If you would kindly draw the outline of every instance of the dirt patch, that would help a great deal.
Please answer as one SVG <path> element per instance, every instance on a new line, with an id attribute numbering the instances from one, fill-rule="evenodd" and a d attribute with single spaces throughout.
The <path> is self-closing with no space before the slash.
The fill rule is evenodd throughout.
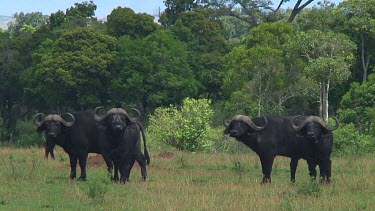
<path id="1" fill-rule="evenodd" d="M 87 161 L 87 165 L 90 166 L 97 167 L 106 166 L 106 164 L 102 156 L 103 155 L 89 155 Z"/>
<path id="2" fill-rule="evenodd" d="M 158 155 L 156 156 L 159 158 L 169 159 L 173 158 L 174 154 L 175 153 L 169 152 L 163 152 Z"/>

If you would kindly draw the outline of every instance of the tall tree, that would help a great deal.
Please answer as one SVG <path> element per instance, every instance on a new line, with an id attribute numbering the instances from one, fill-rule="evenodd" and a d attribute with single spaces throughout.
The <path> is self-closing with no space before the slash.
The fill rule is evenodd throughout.
<path id="1" fill-rule="evenodd" d="M 292 64 L 284 58 L 283 44 L 287 42 L 293 37 L 294 31 L 291 25 L 281 21 L 279 22 L 262 24 L 251 31 L 244 44 L 233 49 L 231 53 L 227 55 L 229 70 L 224 79 L 224 84 L 223 89 L 225 94 L 230 96 L 231 99 L 228 106 L 235 112 L 248 113 L 252 115 L 271 114 L 281 114 L 284 110 L 286 101 L 294 97 L 305 95 L 310 87 L 308 81 L 302 76 L 297 64 Z"/>
<path id="2" fill-rule="evenodd" d="M 290 0 L 279 0 L 277 5 L 273 5 L 273 1 L 267 0 L 212 0 L 206 0 L 201 2 L 200 6 L 205 7 L 213 8 L 218 12 L 223 15 L 228 15 L 239 19 L 244 21 L 253 26 L 256 26 L 265 21 L 266 21 L 270 14 L 275 17 L 275 15 L 281 11 L 281 6 Z M 296 16 L 305 8 L 315 0 L 297 0 L 292 10 L 288 19 L 288 22 L 293 22 Z"/>
<path id="3" fill-rule="evenodd" d="M 89 28 L 79 28 L 65 32 L 55 41 L 49 39 L 45 41 L 38 51 L 34 52 L 34 65 L 25 76 L 28 82 L 27 91 L 30 99 L 41 97 L 50 110 L 61 111 L 61 109 L 72 108 L 76 110 L 91 108 L 99 104 L 105 104 L 108 97 L 107 92 L 107 88 L 112 76 L 112 66 L 116 53 L 116 39 L 112 37 L 101 33 Z"/>
<path id="4" fill-rule="evenodd" d="M 47 24 L 48 18 L 49 17 L 44 15 L 40 12 L 25 13 L 21 12 L 20 13 L 16 13 L 13 15 L 14 21 L 9 22 L 8 25 L 8 30 L 11 35 L 13 35 L 18 32 L 19 32 L 22 27 L 26 24 L 26 25 L 34 27 L 36 29 L 42 26 Z"/>
<path id="5" fill-rule="evenodd" d="M 361 132 L 368 133 L 375 135 L 375 126 L 374 122 L 375 116 L 375 101 L 374 103 L 375 95 L 375 74 L 373 73 L 369 75 L 369 76 L 367 81 L 361 84 L 357 82 L 352 82 L 350 89 L 343 97 L 341 103 L 341 108 L 338 112 L 340 117 L 340 121 L 347 124 L 350 123 L 354 123 L 355 125 Z"/>
<path id="6" fill-rule="evenodd" d="M 339 4 L 339 10 L 344 14 L 346 30 L 344 31 L 352 37 L 353 37 L 358 46 L 360 54 L 360 61 L 362 69 L 362 82 L 366 82 L 371 60 L 373 65 L 375 65 L 374 59 L 375 57 L 375 0 L 352 0 L 350 1 L 345 1 Z"/>
<path id="7" fill-rule="evenodd" d="M 198 96 L 211 99 L 217 99 L 221 94 L 221 90 L 224 67 L 224 56 L 227 52 L 228 48 L 224 37 L 225 33 L 220 21 L 215 19 L 209 11 L 198 10 L 194 11 L 181 13 L 179 18 L 171 28 L 177 38 L 188 45 L 189 60 L 191 68 L 195 75 L 195 78 L 199 81 L 201 85 L 198 92 Z"/>
<path id="8" fill-rule="evenodd" d="M 142 39 L 132 39 L 128 36 L 121 37 L 119 41 L 120 43 L 119 56 L 117 61 L 118 73 L 117 77 L 112 81 L 111 92 L 115 100 L 129 104 L 134 104 L 146 110 L 153 111 L 156 107 L 165 106 L 172 104 L 180 104 L 184 98 L 195 96 L 197 91 L 198 82 L 194 79 L 194 75 L 189 65 L 186 45 L 180 41 L 176 40 L 172 32 L 168 30 L 159 30 Z"/>
<path id="9" fill-rule="evenodd" d="M 0 139 L 5 140 L 10 140 L 14 131 L 15 133 L 17 119 L 21 116 L 20 113 L 20 107 L 22 104 L 22 98 L 23 88 L 20 79 L 20 75 L 26 66 L 24 58 L 28 57 L 24 53 L 24 49 L 25 45 L 29 40 L 29 36 L 14 37 L 10 38 L 9 33 L 0 33 L 0 104 L 0 114 L 2 118 L 3 122 L 3 126 L 0 131 Z"/>
<path id="10" fill-rule="evenodd" d="M 139 38 L 144 37 L 150 34 L 156 30 L 158 26 L 154 21 L 154 17 L 145 13 L 141 14 L 142 13 L 136 14 L 131 8 L 126 8 L 118 7 L 112 11 L 110 15 L 107 16 L 107 30 L 109 34 L 115 37 L 119 37 L 124 35 L 128 35 L 134 38 Z"/>
<path id="11" fill-rule="evenodd" d="M 331 86 L 344 82 L 349 78 L 350 74 L 349 68 L 350 66 L 350 60 L 353 59 L 353 50 L 355 49 L 355 45 L 346 35 L 332 32 L 323 32 L 319 30 L 312 30 L 310 31 L 298 33 L 296 37 L 289 42 L 287 47 L 290 55 L 297 54 L 297 56 L 303 57 L 306 62 L 306 65 L 304 69 L 306 76 L 315 81 L 320 87 L 320 105 L 319 109 L 320 115 L 326 122 L 328 119 L 328 94 Z"/>
<path id="12" fill-rule="evenodd" d="M 159 21 L 160 21 L 162 25 L 168 27 L 174 24 L 179 17 L 179 15 L 183 12 L 192 11 L 198 7 L 197 0 L 166 0 L 164 1 L 166 8 L 163 14 Z"/>

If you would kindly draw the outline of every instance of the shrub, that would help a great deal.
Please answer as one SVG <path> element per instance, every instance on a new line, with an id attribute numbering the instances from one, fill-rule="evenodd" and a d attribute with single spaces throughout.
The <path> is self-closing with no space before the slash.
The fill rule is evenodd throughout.
<path id="1" fill-rule="evenodd" d="M 375 138 L 369 135 L 361 134 L 355 127 L 353 123 L 349 123 L 351 124 L 343 125 L 337 129 L 334 133 L 334 141 L 333 152 L 336 154 L 342 155 L 358 153 L 367 153 L 373 151 L 375 145 L 373 139 Z"/>
<path id="2" fill-rule="evenodd" d="M 19 121 L 17 125 L 16 131 L 18 131 L 16 135 L 16 137 L 14 137 L 15 142 L 14 142 L 16 147 L 23 147 L 40 146 L 44 146 L 45 141 L 43 139 L 44 135 L 40 134 L 37 133 L 35 127 L 32 122 L 27 122 Z"/>
<path id="3" fill-rule="evenodd" d="M 213 112 L 210 106 L 210 100 L 204 99 L 195 100 L 195 99 L 186 98 L 183 103 L 180 109 L 172 105 L 167 108 L 160 107 L 156 109 L 154 114 L 150 116 L 150 123 L 146 131 L 150 134 L 149 137 L 152 137 L 152 141 L 168 144 L 180 150 L 197 151 L 206 149 L 213 144 L 210 140 L 206 139 L 206 135 L 211 123 L 211 119 Z"/>

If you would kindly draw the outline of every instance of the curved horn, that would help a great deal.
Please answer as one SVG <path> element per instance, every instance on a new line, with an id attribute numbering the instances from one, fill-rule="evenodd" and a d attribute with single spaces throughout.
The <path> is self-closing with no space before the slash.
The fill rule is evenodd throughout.
<path id="1" fill-rule="evenodd" d="M 262 126 L 258 126 L 252 121 L 250 117 L 242 115 L 240 115 L 235 117 L 236 119 L 244 122 L 249 125 L 249 126 L 255 130 L 262 130 L 268 125 L 268 121 L 266 117 L 264 115 L 263 117 L 265 121 L 265 124 Z"/>
<path id="2" fill-rule="evenodd" d="M 292 126 L 294 130 L 298 131 L 302 129 L 305 125 L 306 123 L 306 119 L 304 120 L 302 124 L 298 126 L 295 124 L 295 120 L 300 117 L 302 116 L 300 115 L 296 115 L 298 116 L 294 116 L 291 120 Z"/>
<path id="3" fill-rule="evenodd" d="M 108 114 L 102 116 L 98 116 L 97 113 L 98 110 L 104 107 L 102 106 L 98 106 L 100 107 L 96 107 L 93 112 L 94 114 L 94 119 L 97 121 L 102 121 L 106 118 Z"/>
<path id="4" fill-rule="evenodd" d="M 255 125 L 256 124 L 252 121 L 249 122 L 251 123 L 247 123 L 255 130 L 262 130 L 268 125 L 268 121 L 266 117 L 264 116 L 263 116 L 265 123 L 263 126 L 259 126 Z"/>
<path id="5" fill-rule="evenodd" d="M 141 114 L 139 110 L 135 108 L 130 108 L 133 110 L 137 113 L 137 116 L 132 119 L 136 119 L 134 120 L 139 121 L 141 120 Z"/>
<path id="6" fill-rule="evenodd" d="M 319 118 L 317 121 L 317 122 L 325 128 L 330 131 L 333 131 L 337 129 L 339 125 L 338 119 L 336 117 L 332 116 L 331 116 L 335 121 L 335 125 L 332 127 L 328 125 L 329 124 L 325 122 Z"/>
<path id="7" fill-rule="evenodd" d="M 223 124 L 225 128 L 228 128 L 230 126 L 230 122 L 228 119 L 227 121 L 228 115 L 225 115 L 223 119 Z"/>
<path id="8" fill-rule="evenodd" d="M 64 120 L 62 117 L 60 121 L 60 122 L 67 127 L 71 127 L 74 123 L 75 122 L 75 118 L 71 113 L 67 113 L 64 115 L 67 115 L 71 117 L 72 121 L 69 121 L 71 122 Z"/>
<path id="9" fill-rule="evenodd" d="M 38 119 L 39 116 L 40 118 L 45 115 L 43 113 L 39 113 L 37 114 L 36 115 L 33 120 L 34 126 L 35 124 L 38 128 L 39 127 L 44 123 L 44 119 L 41 121 L 36 120 Z"/>

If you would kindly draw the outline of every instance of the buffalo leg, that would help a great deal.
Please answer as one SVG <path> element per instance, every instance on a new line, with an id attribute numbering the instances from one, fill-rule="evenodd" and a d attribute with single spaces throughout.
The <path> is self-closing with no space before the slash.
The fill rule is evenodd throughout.
<path id="1" fill-rule="evenodd" d="M 320 160 L 319 165 L 321 181 L 321 183 L 328 183 L 330 179 L 329 180 L 328 174 L 331 174 L 329 173 L 331 166 L 331 160 L 328 158 Z"/>
<path id="2" fill-rule="evenodd" d="M 262 167 L 263 177 L 262 184 L 269 183 L 271 183 L 271 175 L 272 167 L 274 159 L 274 156 L 266 156 L 261 158 L 261 163 Z"/>
<path id="3" fill-rule="evenodd" d="M 141 173 L 143 181 L 145 181 L 147 177 L 146 159 L 145 156 L 141 153 L 135 155 L 135 159 L 139 164 L 141 168 Z M 129 172 L 130 174 L 130 169 Z M 134 162 L 133 163 L 134 165 Z"/>
<path id="4" fill-rule="evenodd" d="M 316 171 L 316 162 L 315 164 L 314 160 L 307 160 L 309 170 L 309 174 L 313 181 L 314 180 L 316 179 L 317 172 Z"/>
<path id="5" fill-rule="evenodd" d="M 50 154 L 52 159 L 55 159 L 54 152 L 55 143 L 51 141 L 47 140 L 45 144 L 45 158 L 48 158 L 49 153 Z"/>
<path id="6" fill-rule="evenodd" d="M 291 178 L 291 182 L 294 183 L 295 181 L 295 175 L 298 164 L 298 159 L 294 158 L 292 158 L 290 164 Z"/>
<path id="7" fill-rule="evenodd" d="M 112 161 L 114 162 L 114 175 L 113 179 L 115 182 L 119 181 L 119 163 L 121 163 L 117 160 Z"/>
<path id="8" fill-rule="evenodd" d="M 128 176 L 129 166 L 129 160 L 131 160 L 132 159 L 130 153 L 127 154 L 127 155 L 123 157 L 118 164 L 120 173 L 120 183 L 124 183 L 124 184 L 128 181 L 127 174 Z M 116 170 L 116 165 L 115 167 L 115 172 Z"/>
<path id="9" fill-rule="evenodd" d="M 130 175 L 130 173 L 134 165 L 135 161 L 136 160 L 132 157 L 127 163 L 126 169 L 126 173 L 125 178 L 126 176 L 127 181 L 129 181 Z"/>
<path id="10" fill-rule="evenodd" d="M 69 154 L 70 162 L 71 171 L 70 175 L 70 179 L 75 179 L 76 177 L 76 171 L 77 161 L 77 157 L 78 156 Z"/>
<path id="11" fill-rule="evenodd" d="M 86 181 L 86 170 L 87 158 L 88 154 L 82 154 L 84 155 L 80 155 L 79 158 L 79 165 L 81 170 L 81 174 L 79 178 L 77 179 L 80 181 Z"/>
<path id="12" fill-rule="evenodd" d="M 113 162 L 109 155 L 108 155 L 104 153 L 102 153 L 102 156 L 106 164 L 108 173 L 111 175 L 112 175 L 113 167 Z"/>

